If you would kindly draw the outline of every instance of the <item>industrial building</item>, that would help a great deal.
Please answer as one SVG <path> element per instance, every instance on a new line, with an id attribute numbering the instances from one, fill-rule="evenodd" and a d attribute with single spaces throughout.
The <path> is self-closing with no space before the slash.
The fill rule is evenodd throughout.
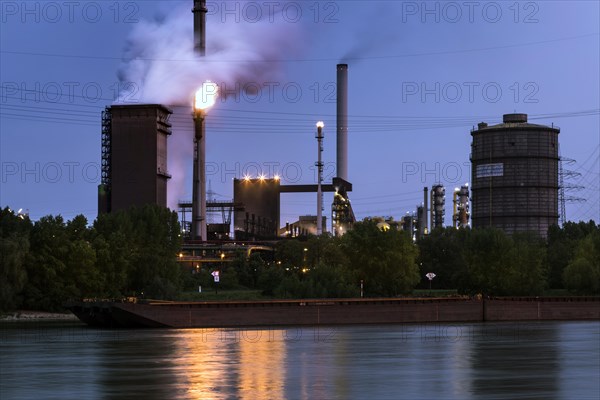
<path id="1" fill-rule="evenodd" d="M 98 212 L 103 213 L 127 209 L 133 206 L 142 206 L 148 204 L 156 204 L 167 208 L 167 182 L 170 177 L 167 171 L 167 138 L 171 133 L 171 125 L 168 120 L 173 111 L 164 106 L 156 104 L 146 104 L 144 105 L 114 105 L 105 109 L 102 114 L 102 142 L 101 181 L 98 192 Z"/>
<path id="2" fill-rule="evenodd" d="M 336 67 L 337 74 L 336 123 L 336 179 L 334 179 L 335 191 L 332 206 L 332 232 L 334 236 L 341 236 L 351 229 L 356 219 L 347 192 L 351 190 L 351 186 L 348 181 L 348 71 L 348 64 L 338 64 Z"/>
<path id="3" fill-rule="evenodd" d="M 299 220 L 295 222 L 291 223 L 286 223 L 285 227 L 279 228 L 279 237 L 295 237 L 311 235 L 317 235 L 317 226 L 318 216 L 310 215 L 304 216 L 299 216 Z M 322 216 L 321 221 L 321 226 L 324 227 L 326 226 L 327 218 L 324 216 Z M 325 229 L 322 233 L 326 233 Z"/>
<path id="4" fill-rule="evenodd" d="M 445 211 L 445 190 L 444 186 L 440 184 L 432 185 L 431 192 L 431 204 L 430 208 L 431 216 L 431 230 L 444 227 Z"/>
<path id="5" fill-rule="evenodd" d="M 527 114 L 507 114 L 503 116 L 503 123 L 489 126 L 484 121 L 471 131 L 472 139 L 471 159 L 472 165 L 472 227 L 477 228 L 492 226 L 499 228 L 510 234 L 517 232 L 537 232 L 540 236 L 546 237 L 549 226 L 558 224 L 559 164 L 558 141 L 559 128 L 528 123 Z"/>
<path id="6" fill-rule="evenodd" d="M 234 206 L 234 236 L 236 240 L 259 240 L 272 239 L 279 236 L 280 198 L 281 193 L 317 193 L 317 185 L 312 184 L 306 185 L 282 185 L 278 178 L 259 178 L 234 179 L 234 197 L 232 205 Z M 321 191 L 339 193 L 341 189 L 345 192 L 352 190 L 352 185 L 338 178 L 333 178 L 332 184 L 321 185 Z M 317 217 L 313 217 L 314 222 L 316 230 Z"/>
<path id="7" fill-rule="evenodd" d="M 467 183 L 459 188 L 455 188 L 453 195 L 453 227 L 458 228 L 465 228 L 469 226 L 469 187 Z"/>
<path id="8" fill-rule="evenodd" d="M 322 192 L 334 192 L 332 207 L 332 234 L 341 236 L 351 228 L 356 219 L 347 193 L 352 191 L 352 184 L 348 182 L 348 113 L 347 109 L 348 101 L 348 64 L 338 64 L 336 68 L 337 74 L 337 103 L 336 134 L 337 176 L 333 178 L 331 184 L 322 184 L 322 168 L 321 153 L 323 149 L 323 125 L 321 121 L 317 125 L 318 153 L 318 160 L 315 164 L 319 169 L 319 179 L 317 185 L 281 185 L 279 179 L 254 178 L 234 179 L 234 239 L 239 240 L 261 240 L 279 237 L 280 193 L 317 193 L 317 215 L 314 219 L 315 234 L 319 233 L 316 222 L 322 210 Z M 308 222 L 305 217 L 299 219 L 298 223 L 292 224 L 295 232 L 307 232 L 312 230 L 308 228 Z M 286 231 L 291 232 L 291 228 Z"/>
<path id="9" fill-rule="evenodd" d="M 276 178 L 233 179 L 234 199 L 229 202 L 206 201 L 206 142 L 205 121 L 208 109 L 214 102 L 200 102 L 205 84 L 196 92 L 194 106 L 194 151 L 192 201 L 180 203 L 183 231 L 189 243 L 199 249 L 211 240 L 270 240 L 282 236 L 324 233 L 326 218 L 322 216 L 324 192 L 333 192 L 333 202 L 331 206 L 331 233 L 337 237 L 350 230 L 356 220 L 348 194 L 352 190 L 348 170 L 348 64 L 337 64 L 336 68 L 337 80 L 336 125 L 336 174 L 331 183 L 323 184 L 323 122 L 317 124 L 318 155 L 316 164 L 319 174 L 317 185 L 284 185 Z M 489 126 L 484 121 L 471 131 L 472 139 L 471 152 L 472 172 L 471 183 L 455 189 L 453 196 L 452 226 L 457 228 L 471 225 L 475 228 L 491 226 L 500 228 L 509 233 L 531 231 L 545 237 L 549 227 L 559 222 L 559 181 L 558 128 L 528 123 L 526 114 L 505 114 L 502 123 Z M 101 183 L 98 189 L 98 213 L 115 211 L 148 204 L 167 206 L 167 137 L 171 134 L 170 109 L 158 104 L 108 106 L 102 114 L 102 158 Z M 445 209 L 445 187 L 439 183 L 432 186 L 430 192 L 425 186 L 423 203 L 417 207 L 416 213 L 407 213 L 395 226 L 408 232 L 415 240 L 423 237 L 434 229 L 444 227 Z M 280 229 L 280 193 L 317 193 L 317 216 L 301 216 L 298 221 Z M 206 49 L 206 0 L 194 0 L 194 50 L 198 57 L 204 56 Z M 223 222 L 208 224 L 207 214 L 221 212 Z M 191 220 L 185 216 L 191 213 Z"/>
<path id="10" fill-rule="evenodd" d="M 234 211 L 234 235 L 237 240 L 245 240 L 272 239 L 278 236 L 280 216 L 280 180 L 273 178 L 269 179 L 265 178 L 258 178 L 254 179 L 246 178 L 244 179 L 234 179 L 233 183 L 234 199 L 234 203 L 241 206 Z"/>

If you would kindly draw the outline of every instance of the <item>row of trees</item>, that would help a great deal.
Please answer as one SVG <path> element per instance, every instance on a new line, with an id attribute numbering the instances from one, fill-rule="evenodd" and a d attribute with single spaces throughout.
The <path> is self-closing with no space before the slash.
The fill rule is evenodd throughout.
<path id="1" fill-rule="evenodd" d="M 572 294 L 600 294 L 600 227 L 593 223 L 566 223 L 562 228 L 552 227 L 546 240 L 528 233 L 509 235 L 498 229 L 437 229 L 414 245 L 406 233 L 393 230 L 382 231 L 372 219 L 355 224 L 354 229 L 339 239 L 328 236 L 311 237 L 306 240 L 286 240 L 277 244 L 274 258 L 266 260 L 257 255 L 248 259 L 242 254 L 222 272 L 221 288 L 249 288 L 262 290 L 264 294 L 280 297 L 354 297 L 360 295 L 360 282 L 363 281 L 365 296 L 393 296 L 410 293 L 414 288 L 430 288 L 425 274 L 432 272 L 436 274 L 433 284 L 434 289 L 457 290 L 459 294 L 473 295 L 479 293 L 489 295 L 541 295 L 567 289 Z M 210 270 L 205 270 L 188 287 L 198 284 L 211 285 Z"/>
<path id="2" fill-rule="evenodd" d="M 376 220 L 367 219 L 354 225 L 354 229 L 339 239 L 325 235 L 304 240 L 285 240 L 277 243 L 274 254 L 247 256 L 242 252 L 222 269 L 221 288 L 259 289 L 264 295 L 286 298 L 337 297 L 358 297 L 363 283 L 365 296 L 395 296 L 410 293 L 416 287 L 429 288 L 425 273 L 435 272 L 434 289 L 457 289 L 460 294 L 519 295 L 541 295 L 549 289 L 565 289 L 578 294 L 598 294 L 600 290 L 600 228 L 594 223 L 571 223 L 551 228 L 547 240 L 528 234 L 507 235 L 496 229 L 437 229 L 415 244 L 408 235 L 400 231 L 379 229 Z M 0 211 L 0 310 L 22 308 L 52 310 L 60 309 L 67 300 L 88 297 L 114 298 L 133 295 L 176 300 L 184 290 L 197 290 L 198 285 L 211 285 L 210 267 L 197 271 L 182 270 L 176 259 L 182 245 L 176 213 L 160 207 L 148 206 L 127 211 L 101 215 L 90 227 L 83 215 L 66 222 L 62 217 L 45 216 L 35 223 L 6 209 Z"/>
<path id="3" fill-rule="evenodd" d="M 582 294 L 600 294 L 600 227 L 591 221 L 578 223 L 568 222 L 561 228 L 557 226 L 551 227 L 545 240 L 533 234 L 523 233 L 508 235 L 499 230 L 491 229 L 466 230 L 449 228 L 437 229 L 418 243 L 422 274 L 430 271 L 436 273 L 435 283 L 438 288 L 458 289 L 462 293 L 484 293 L 496 295 L 541 295 L 549 289 L 566 289 L 573 293 Z"/>
<path id="4" fill-rule="evenodd" d="M 45 310 L 59 310 L 67 300 L 89 297 L 105 297 L 109 298 L 140 294 L 145 291 L 148 296 L 161 297 L 176 296 L 181 288 L 182 275 L 175 258 L 181 247 L 177 214 L 160 207 L 147 206 L 142 208 L 102 215 L 90 227 L 85 217 L 78 216 L 67 222 L 60 216 L 47 216 L 34 223 L 25 216 L 17 215 L 7 208 L 0 211 L 0 251 L 2 255 L 0 271 L 0 310 L 10 310 L 20 307 Z"/>

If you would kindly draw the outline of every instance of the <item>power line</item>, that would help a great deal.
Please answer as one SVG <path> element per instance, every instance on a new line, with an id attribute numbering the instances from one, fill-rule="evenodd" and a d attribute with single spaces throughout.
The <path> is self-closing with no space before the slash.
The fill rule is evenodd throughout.
<path id="1" fill-rule="evenodd" d="M 386 116 L 386 120 L 380 116 L 356 115 L 350 117 L 353 131 L 388 132 L 419 130 L 425 130 L 471 126 L 473 121 L 484 119 L 480 116 L 462 117 L 451 116 L 447 117 L 441 116 L 410 117 L 402 116 Z M 306 133 L 308 125 L 306 119 L 294 118 L 277 118 L 282 115 L 303 115 L 296 113 L 270 112 L 264 113 L 275 117 L 257 117 L 249 116 L 243 117 L 214 115 L 208 122 L 211 129 L 223 133 L 255 134 L 284 133 Z M 60 107 L 42 107 L 8 104 L 1 104 L 0 109 L 0 114 L 7 118 L 65 123 L 96 125 L 99 121 L 101 107 L 95 107 L 99 112 L 86 111 Z M 555 119 L 600 115 L 600 109 L 575 111 L 549 114 L 531 115 L 532 119 L 550 118 Z M 180 122 L 188 125 L 188 127 L 174 126 L 179 131 L 191 131 L 191 120 L 178 113 L 171 118 L 172 123 Z M 246 113 L 246 110 L 226 110 L 230 112 Z M 76 118 L 57 117 L 58 115 L 80 117 Z M 378 118 L 378 121 L 370 121 L 371 118 Z M 305 114 L 314 118 L 315 114 Z"/>

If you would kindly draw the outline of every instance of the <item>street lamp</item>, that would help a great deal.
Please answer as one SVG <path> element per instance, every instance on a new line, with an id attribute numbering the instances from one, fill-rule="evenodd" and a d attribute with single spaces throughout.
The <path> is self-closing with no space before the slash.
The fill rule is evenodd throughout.
<path id="1" fill-rule="evenodd" d="M 205 118 L 207 110 L 215 104 L 218 94 L 218 86 L 214 83 L 210 81 L 205 81 L 195 94 L 194 103 L 194 127 L 195 131 L 194 144 L 193 196 L 192 204 L 192 239 L 207 241 L 206 214 L 206 188 L 205 165 L 206 161 L 205 156 Z"/>
<path id="2" fill-rule="evenodd" d="M 307 265 L 307 256 L 308 248 L 304 248 L 303 251 L 303 261 L 305 269 L 306 269 Z M 305 272 L 304 270 L 303 272 Z"/>
<path id="3" fill-rule="evenodd" d="M 224 263 L 225 253 L 223 252 L 222 251 L 220 255 L 221 263 L 221 270 L 225 269 L 224 268 Z"/>

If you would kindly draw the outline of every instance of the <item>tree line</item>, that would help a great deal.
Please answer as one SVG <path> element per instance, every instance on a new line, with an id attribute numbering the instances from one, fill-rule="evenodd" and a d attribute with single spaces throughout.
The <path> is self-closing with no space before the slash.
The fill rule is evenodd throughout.
<path id="1" fill-rule="evenodd" d="M 35 222 L 6 208 L 0 212 L 0 311 L 17 309 L 60 310 L 66 301 L 84 298 L 116 298 L 134 296 L 162 299 L 178 299 L 201 286 L 212 287 L 211 270 L 221 269 L 221 289 L 251 289 L 260 291 L 265 296 L 284 298 L 359 297 L 362 289 L 366 297 L 409 295 L 416 288 L 429 289 L 426 273 L 435 272 L 432 288 L 457 290 L 459 294 L 512 295 L 544 295 L 549 289 L 567 291 L 574 294 L 600 294 L 600 227 L 593 222 L 566 223 L 563 227 L 551 227 L 547 239 L 527 233 L 508 235 L 497 229 L 469 229 L 439 228 L 415 243 L 407 233 L 393 229 L 383 230 L 375 219 L 366 219 L 355 224 L 354 229 L 341 237 L 323 236 L 283 240 L 277 243 L 273 253 L 248 255 L 241 251 L 232 262 L 203 266 L 200 270 L 183 268 L 176 260 L 181 248 L 180 229 L 176 213 L 155 205 L 99 216 L 90 226 L 83 215 L 66 222 L 61 216 L 46 216 Z"/>
<path id="2" fill-rule="evenodd" d="M 435 288 L 455 289 L 464 294 L 484 293 L 490 295 L 541 295 L 554 292 L 568 291 L 573 294 L 600 294 L 600 227 L 593 221 L 586 222 L 567 222 L 562 227 L 554 226 L 550 227 L 546 240 L 533 233 L 519 233 L 508 235 L 497 229 L 458 229 L 451 228 L 435 229 L 417 244 L 420 251 L 419 262 L 422 274 L 432 271 L 437 275 L 434 281 Z"/>
<path id="3" fill-rule="evenodd" d="M 281 241 L 276 245 L 274 258 L 268 260 L 256 254 L 249 258 L 241 254 L 221 272 L 221 287 L 231 289 L 248 288 L 262 290 L 265 295 L 281 298 L 332 297 L 356 297 L 360 295 L 361 281 L 365 297 L 409 295 L 415 289 L 428 290 L 430 284 L 425 275 L 432 272 L 436 275 L 432 282 L 432 288 L 451 290 L 463 295 L 517 296 L 558 295 L 570 294 L 581 295 L 600 294 L 600 227 L 593 222 L 566 223 L 563 227 L 552 226 L 546 240 L 533 233 L 520 233 L 509 235 L 498 229 L 471 229 L 439 228 L 415 243 L 408 234 L 395 230 L 380 230 L 376 220 L 367 219 L 354 225 L 354 229 L 342 237 L 323 236 Z M 207 271 L 198 275 L 190 288 L 196 283 L 211 287 L 212 275 Z"/>
<path id="4" fill-rule="evenodd" d="M 181 244 L 179 224 L 176 213 L 156 206 L 148 206 L 124 211 L 101 215 L 89 226 L 86 218 L 80 215 L 67 222 L 60 216 L 44 216 L 34 223 L 26 216 L 16 214 L 7 208 L 0 210 L 0 311 L 22 308 L 48 311 L 61 310 L 67 301 L 84 298 L 116 298 L 143 294 L 152 297 L 164 298 L 176 296 L 181 287 L 182 274 L 176 260 Z"/>

